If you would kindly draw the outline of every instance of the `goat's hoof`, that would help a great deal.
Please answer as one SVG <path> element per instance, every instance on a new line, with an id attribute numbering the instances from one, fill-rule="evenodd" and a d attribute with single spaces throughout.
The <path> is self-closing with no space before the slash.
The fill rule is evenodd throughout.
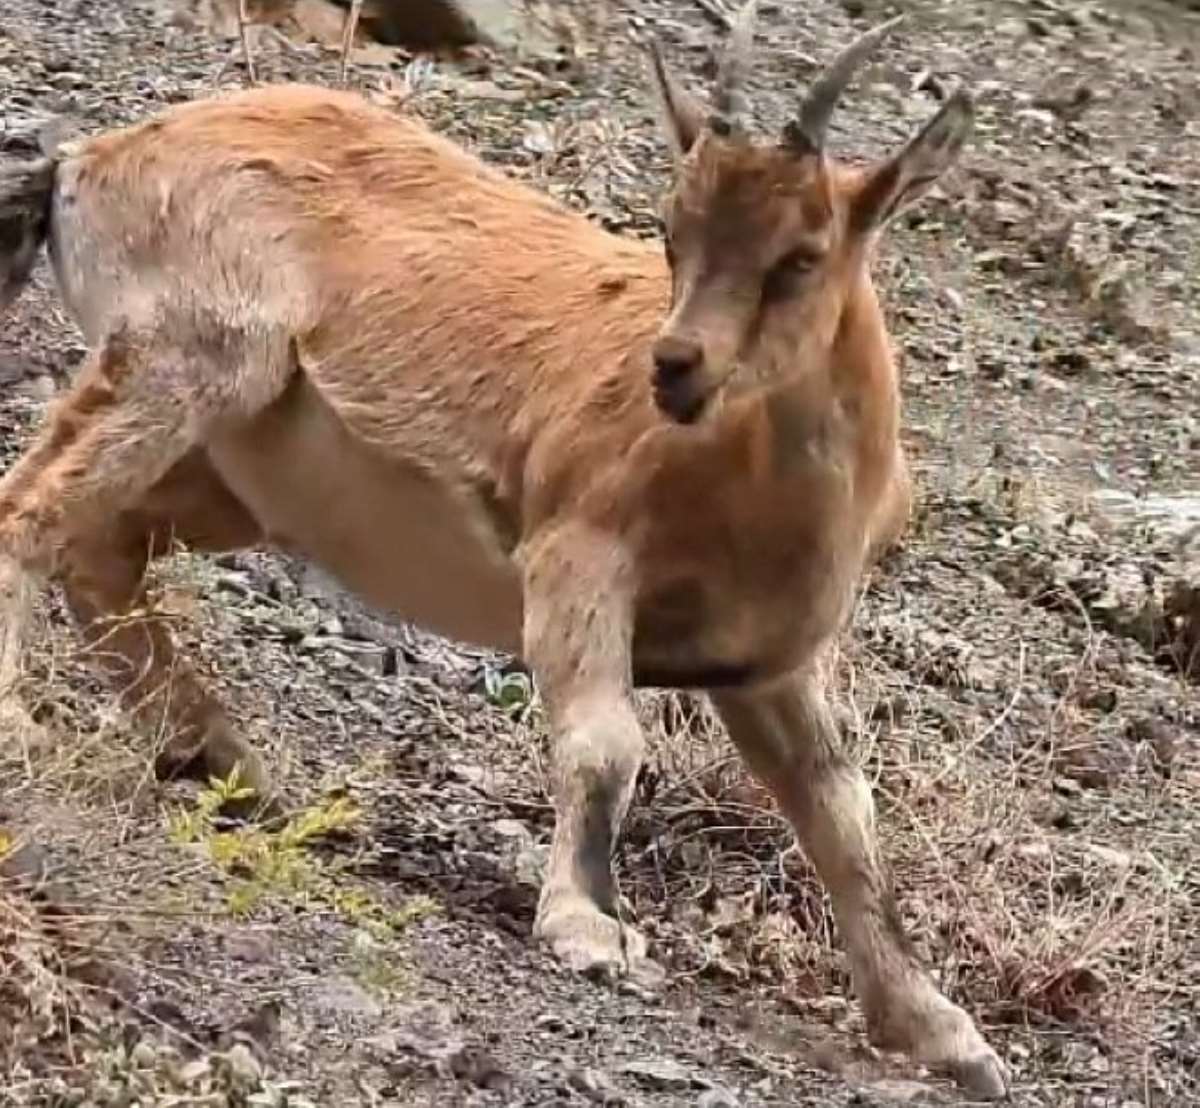
<path id="1" fill-rule="evenodd" d="M 287 806 L 284 798 L 278 791 L 271 789 L 261 795 L 256 792 L 251 797 L 227 800 L 221 807 L 221 814 L 232 819 L 260 824 L 270 829 L 280 826 L 287 820 Z"/>
<path id="2" fill-rule="evenodd" d="M 205 780 L 204 765 L 200 747 L 186 748 L 176 744 L 169 744 L 159 751 L 154 760 L 154 773 L 157 780 L 165 782 L 178 779 Z"/>
<path id="3" fill-rule="evenodd" d="M 247 750 L 245 761 L 237 760 L 234 764 L 247 766 L 247 770 L 239 770 L 238 784 L 250 790 L 249 795 L 229 798 L 220 806 L 220 814 L 229 818 L 250 822 L 267 823 L 280 822 L 286 815 L 286 802 L 284 796 L 275 787 L 256 754 Z M 207 785 L 214 779 L 224 780 L 233 772 L 223 773 L 225 762 L 219 762 L 214 768 L 208 749 L 203 744 L 188 751 L 169 747 L 161 751 L 155 761 L 155 775 L 161 782 L 180 778 L 194 780 Z"/>
<path id="4" fill-rule="evenodd" d="M 1006 1068 L 994 1051 L 985 1047 L 985 1051 L 957 1062 L 949 1067 L 951 1075 L 962 1088 L 973 1096 L 988 1100 L 997 1100 L 1006 1098 L 1009 1093 L 1009 1082 Z"/>
<path id="5" fill-rule="evenodd" d="M 1006 1098 L 1009 1091 L 1007 1070 L 999 1057 L 986 1042 L 967 1013 L 923 982 L 910 992 L 899 994 L 886 1022 L 880 1021 L 872 1026 L 870 1039 L 879 1048 L 903 1052 L 915 1061 L 953 1078 L 961 1088 L 975 1098 L 990 1100 Z"/>
<path id="6" fill-rule="evenodd" d="M 663 970 L 646 955 L 646 940 L 637 930 L 600 911 L 596 906 L 580 898 L 574 902 L 553 906 L 540 914 L 534 932 L 569 969 L 587 976 L 609 981 L 627 977 L 646 988 L 662 982 Z"/>

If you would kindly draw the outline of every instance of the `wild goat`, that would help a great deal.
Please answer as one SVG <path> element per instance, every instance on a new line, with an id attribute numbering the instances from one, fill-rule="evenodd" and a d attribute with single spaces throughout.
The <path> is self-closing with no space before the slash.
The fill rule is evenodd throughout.
<path id="1" fill-rule="evenodd" d="M 707 688 L 744 759 L 779 801 L 829 889 L 874 1041 L 950 1072 L 978 1094 L 1002 1095 L 1006 1073 L 967 1015 L 936 991 L 904 939 L 877 850 L 871 797 L 862 773 L 842 755 L 820 675 L 866 562 L 905 525 L 910 491 L 898 439 L 898 380 L 868 268 L 881 228 L 952 164 L 972 124 L 971 100 L 957 92 L 904 148 L 870 167 L 846 168 L 825 154 L 827 125 L 841 93 L 891 24 L 863 34 L 817 80 L 778 142 L 752 138 L 741 99 L 754 10 L 746 8 L 731 35 L 708 110 L 671 79 L 656 48 L 651 61 L 677 165 L 666 211 L 666 251 L 609 234 L 432 133 L 348 93 L 298 86 L 263 88 L 173 108 L 145 123 L 67 145 L 47 159 L 8 168 L 0 180 L 0 286 L 10 300 L 46 240 L 63 298 L 91 344 L 85 364 L 29 450 L 0 484 L 0 546 L 8 575 L 3 633 L 17 643 L 34 577 L 57 577 L 88 636 L 104 636 L 107 657 L 141 714 L 174 723 L 159 769 L 227 774 L 238 764 L 263 796 L 272 789 L 260 759 L 177 655 L 162 624 L 118 617 L 143 603 L 144 568 L 178 539 L 202 552 L 269 544 L 313 558 L 374 604 L 443 633 L 523 655 L 536 677 L 556 744 L 556 828 L 535 930 L 570 965 L 628 971 L 646 963 L 644 940 L 620 922 L 610 856 L 644 750 L 632 695 L 640 684 Z"/>

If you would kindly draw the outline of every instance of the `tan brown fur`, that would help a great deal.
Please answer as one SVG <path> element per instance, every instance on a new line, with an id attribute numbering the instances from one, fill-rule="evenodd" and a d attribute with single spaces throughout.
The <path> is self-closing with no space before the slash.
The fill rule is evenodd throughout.
<path id="1" fill-rule="evenodd" d="M 822 155 L 755 146 L 738 133 L 685 134 L 698 116 L 677 89 L 670 98 L 680 168 L 667 215 L 673 266 L 656 246 L 615 237 L 483 164 L 414 121 L 396 118 L 348 93 L 288 85 L 176 107 L 147 123 L 87 140 L 61 152 L 50 202 L 49 245 L 63 295 L 93 347 L 76 385 L 54 406 L 41 436 L 0 485 L 0 543 L 8 574 L 54 574 L 143 714 L 168 715 L 179 734 L 164 763 L 226 773 L 238 761 L 264 796 L 272 789 L 263 767 L 154 622 L 108 625 L 142 601 L 141 570 L 177 537 L 205 551 L 271 543 L 316 559 L 373 603 L 446 634 L 523 654 L 535 672 L 555 739 L 557 825 L 536 930 L 568 963 L 634 969 L 645 966 L 643 940 L 620 921 L 610 859 L 644 745 L 630 696 L 634 683 L 712 687 L 735 744 L 779 800 L 829 886 L 874 1035 L 990 1094 L 1003 1089 L 1003 1070 L 966 1015 L 939 995 L 903 943 L 876 851 L 869 792 L 860 772 L 841 755 L 819 681 L 821 659 L 846 618 L 864 565 L 903 528 L 910 492 L 900 447 L 897 377 L 868 265 L 883 216 L 948 163 L 945 142 L 961 140 L 962 111 L 875 171 L 844 169 Z M 18 642 L 22 611 L 14 599 L 6 609 L 5 642 Z"/>

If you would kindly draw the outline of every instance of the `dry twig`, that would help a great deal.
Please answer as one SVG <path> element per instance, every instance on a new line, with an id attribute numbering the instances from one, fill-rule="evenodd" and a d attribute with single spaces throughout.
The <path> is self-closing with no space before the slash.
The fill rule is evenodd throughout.
<path id="1" fill-rule="evenodd" d="M 733 19 L 727 10 L 716 0 L 695 0 L 696 4 L 706 15 L 713 22 L 724 30 L 729 31 L 733 25 Z"/>
<path id="2" fill-rule="evenodd" d="M 250 22 L 247 8 L 249 0 L 238 0 L 238 26 L 242 49 L 245 62 L 248 81 L 252 84 L 257 83 L 257 76 L 255 62 L 249 38 L 248 27 Z"/>
<path id="3" fill-rule="evenodd" d="M 362 8 L 362 0 L 351 0 L 344 25 L 340 67 L 340 82 L 345 86 L 347 79 L 348 63 Z"/>

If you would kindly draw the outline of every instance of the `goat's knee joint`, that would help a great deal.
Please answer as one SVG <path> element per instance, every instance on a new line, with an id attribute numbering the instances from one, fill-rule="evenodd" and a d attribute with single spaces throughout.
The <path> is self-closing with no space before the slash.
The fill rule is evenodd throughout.
<path id="1" fill-rule="evenodd" d="M 612 793 L 612 803 L 617 803 L 640 766 L 644 752 L 644 743 L 638 727 L 606 726 L 599 721 L 593 725 L 571 729 L 560 736 L 555 753 L 556 772 L 560 779 L 569 780 L 576 790 L 590 797 L 605 798 Z"/>

